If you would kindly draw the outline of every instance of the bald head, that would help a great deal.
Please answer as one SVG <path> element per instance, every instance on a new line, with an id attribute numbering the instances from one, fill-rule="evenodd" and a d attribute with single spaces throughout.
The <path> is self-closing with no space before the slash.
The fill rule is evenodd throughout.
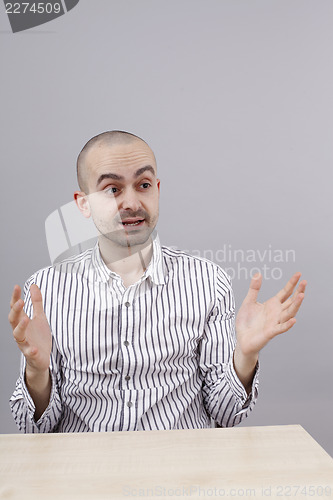
<path id="1" fill-rule="evenodd" d="M 137 136 L 128 132 L 115 130 L 116 131 L 108 131 L 100 134 L 90 139 L 82 149 L 77 159 L 77 177 L 79 186 L 82 192 L 88 193 L 88 182 L 87 182 L 89 171 L 87 158 L 89 153 L 100 148 L 108 147 L 109 148 L 120 145 L 129 145 L 135 142 L 139 141 L 149 147 L 149 146 L 144 140 Z"/>

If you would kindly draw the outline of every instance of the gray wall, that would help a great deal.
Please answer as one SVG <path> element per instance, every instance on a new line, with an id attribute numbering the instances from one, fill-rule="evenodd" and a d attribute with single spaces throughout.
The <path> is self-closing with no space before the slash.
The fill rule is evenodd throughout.
<path id="1" fill-rule="evenodd" d="M 300 270 L 308 281 L 307 295 L 293 330 L 274 340 L 261 352 L 261 391 L 257 407 L 243 425 L 301 424 L 329 453 L 333 455 L 332 416 L 332 212 L 332 172 L 333 4 L 331 0 L 82 0 L 72 11 L 54 21 L 29 31 L 12 34 L 2 5 L 0 11 L 2 111 L 1 116 L 2 228 L 1 372 L 0 433 L 16 433 L 7 403 L 18 375 L 19 355 L 7 320 L 9 299 L 14 283 L 22 284 L 36 270 L 50 263 L 44 228 L 45 221 L 52 212 L 72 200 L 76 188 L 75 157 L 87 139 L 103 130 L 126 129 L 145 138 L 156 153 L 161 181 L 161 213 L 158 229 L 162 244 L 178 247 L 214 259 L 231 273 L 238 307 L 246 293 L 252 268 L 267 269 L 260 297 L 263 301 L 278 291 L 292 273 Z"/>

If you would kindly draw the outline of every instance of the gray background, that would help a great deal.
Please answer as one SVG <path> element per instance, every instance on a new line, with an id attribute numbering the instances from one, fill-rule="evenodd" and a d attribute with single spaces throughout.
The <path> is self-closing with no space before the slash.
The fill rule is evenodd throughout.
<path id="1" fill-rule="evenodd" d="M 332 174 L 333 2 L 329 0 L 82 0 L 71 12 L 49 23 L 29 31 L 12 34 L 4 9 L 0 9 L 1 66 L 2 70 L 1 155 L 2 190 L 1 199 L 2 231 L 1 370 L 0 433 L 16 433 L 16 428 L 9 413 L 8 400 L 14 387 L 19 367 L 19 354 L 7 322 L 8 306 L 13 284 L 22 284 L 36 270 L 50 263 L 44 228 L 45 220 L 55 210 L 71 201 L 76 188 L 75 161 L 79 150 L 89 138 L 104 130 L 125 129 L 145 138 L 156 153 L 161 183 L 161 212 L 158 230 L 162 243 L 198 253 L 210 250 L 214 257 L 224 245 L 243 250 L 294 249 L 296 262 L 264 263 L 280 269 L 282 279 L 267 278 L 263 284 L 260 299 L 265 300 L 278 291 L 293 272 L 300 270 L 308 281 L 307 295 L 293 330 L 272 341 L 261 353 L 261 389 L 257 406 L 243 425 L 301 424 L 329 453 L 333 455 L 332 416 L 332 262 Z M 244 273 L 232 280 L 238 307 L 245 296 L 249 282 Z M 264 265 L 258 261 L 241 264 L 249 270 Z M 223 267 L 238 266 L 235 261 L 220 263 Z"/>

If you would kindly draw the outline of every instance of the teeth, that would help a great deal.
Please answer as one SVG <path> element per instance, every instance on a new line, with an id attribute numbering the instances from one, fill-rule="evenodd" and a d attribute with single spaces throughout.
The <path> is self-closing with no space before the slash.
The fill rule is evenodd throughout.
<path id="1" fill-rule="evenodd" d="M 142 221 L 140 220 L 138 221 L 137 221 L 133 223 L 127 223 L 125 222 L 122 224 L 127 225 L 131 225 L 132 226 L 137 225 Z"/>

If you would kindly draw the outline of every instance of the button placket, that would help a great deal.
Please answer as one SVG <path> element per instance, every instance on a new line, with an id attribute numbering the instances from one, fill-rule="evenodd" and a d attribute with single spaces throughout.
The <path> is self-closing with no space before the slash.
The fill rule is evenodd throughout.
<path id="1" fill-rule="evenodd" d="M 113 273 L 114 275 L 111 279 L 111 276 L 108 283 L 108 285 L 112 290 L 115 294 L 118 300 L 119 304 L 122 304 L 123 298 L 123 294 L 121 282 L 121 278 L 117 275 Z"/>
<path id="2" fill-rule="evenodd" d="M 132 304 L 131 304 L 130 300 L 126 299 L 123 295 L 122 302 L 122 326 L 121 337 L 126 339 L 123 341 L 123 345 L 128 348 L 131 344 L 130 340 L 128 337 L 128 333 L 132 331 L 131 322 L 132 324 L 132 316 L 130 310 Z M 129 359 L 130 355 L 130 354 L 127 348 L 127 353 Z"/>
<path id="3" fill-rule="evenodd" d="M 130 421 L 132 426 L 133 414 L 133 409 L 136 397 L 131 388 L 131 381 L 132 379 L 129 373 L 130 368 L 134 366 L 135 362 L 134 352 L 132 338 L 132 334 L 134 326 L 133 323 L 133 309 L 135 292 L 134 287 L 128 287 L 122 297 L 121 304 L 121 314 L 122 322 L 120 334 L 122 340 L 123 350 L 122 386 L 124 393 L 123 405 L 124 411 L 124 428 Z"/>

